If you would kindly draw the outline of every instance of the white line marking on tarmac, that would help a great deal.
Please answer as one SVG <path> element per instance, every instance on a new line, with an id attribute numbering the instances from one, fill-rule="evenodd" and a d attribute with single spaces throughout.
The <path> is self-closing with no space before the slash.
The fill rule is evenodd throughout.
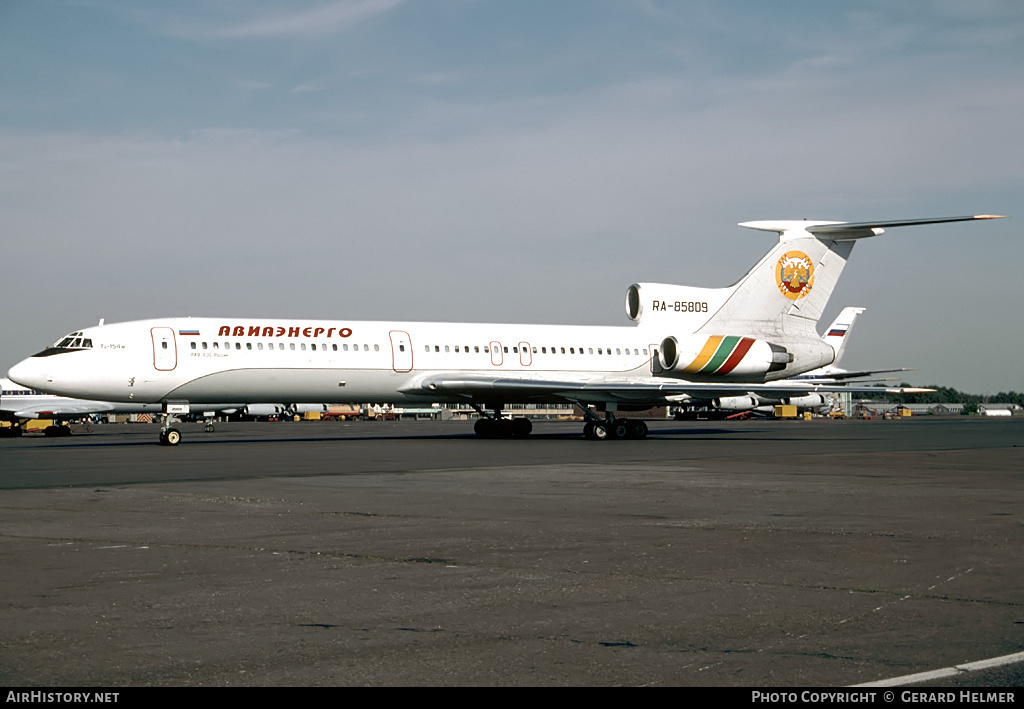
<path id="1" fill-rule="evenodd" d="M 856 685 L 854 687 L 885 687 L 900 686 L 956 676 L 967 672 L 978 671 L 1017 663 L 1024 662 L 1024 651 L 1012 654 L 963 664 L 931 671 Z"/>

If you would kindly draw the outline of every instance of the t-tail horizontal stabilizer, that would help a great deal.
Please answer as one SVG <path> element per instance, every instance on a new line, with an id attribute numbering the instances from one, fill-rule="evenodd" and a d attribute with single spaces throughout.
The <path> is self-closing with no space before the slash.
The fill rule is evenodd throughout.
<path id="1" fill-rule="evenodd" d="M 973 215 L 969 216 L 864 222 L 847 222 L 792 220 L 776 220 L 743 222 L 739 226 L 760 230 L 778 232 L 785 240 L 789 233 L 793 239 L 803 232 L 822 238 L 837 240 L 850 240 L 880 235 L 887 228 L 965 221 L 1006 218 L 1002 215 Z"/>

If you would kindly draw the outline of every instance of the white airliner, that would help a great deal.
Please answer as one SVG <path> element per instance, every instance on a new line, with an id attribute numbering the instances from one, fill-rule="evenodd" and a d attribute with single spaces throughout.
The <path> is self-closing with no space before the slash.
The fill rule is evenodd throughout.
<path id="1" fill-rule="evenodd" d="M 350 321 L 344 317 L 327 321 L 217 318 L 167 318 L 96 326 L 73 333 L 10 369 L 9 378 L 31 388 L 81 398 L 162 404 L 169 414 L 187 413 L 190 406 L 227 401 L 313 401 L 326 403 L 383 402 L 412 405 L 434 402 L 462 402 L 481 413 L 474 430 L 481 437 L 526 436 L 532 428 L 528 419 L 503 419 L 502 408 L 511 403 L 564 402 L 579 404 L 586 413 L 585 435 L 590 439 L 646 437 L 644 422 L 617 417 L 617 413 L 687 400 L 750 393 L 776 398 L 835 390 L 835 384 L 780 381 L 833 363 L 836 350 L 814 330 L 857 239 L 874 236 L 889 227 L 995 218 L 979 216 L 857 223 L 825 221 L 750 221 L 740 226 L 779 233 L 779 243 L 733 286 L 715 289 L 648 283 L 633 284 L 626 291 L 626 310 L 632 327 Z M 181 435 L 168 418 L 159 438 L 167 445 L 178 445 Z"/>

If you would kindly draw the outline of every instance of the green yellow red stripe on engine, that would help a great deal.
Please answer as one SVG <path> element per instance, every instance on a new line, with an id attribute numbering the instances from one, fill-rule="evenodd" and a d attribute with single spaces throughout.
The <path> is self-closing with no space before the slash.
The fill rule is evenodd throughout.
<path id="1" fill-rule="evenodd" d="M 708 339 L 698 355 L 684 370 L 685 372 L 692 373 L 700 371 L 712 357 L 719 346 L 719 344 L 723 338 L 720 336 L 713 336 Z"/>
<path id="2" fill-rule="evenodd" d="M 748 337 L 742 337 L 725 364 L 716 373 L 722 375 L 730 373 L 740 362 L 754 344 L 755 340 Z"/>
<path id="3" fill-rule="evenodd" d="M 697 356 L 683 371 L 690 373 L 712 374 L 723 375 L 728 374 L 739 364 L 755 342 L 753 338 L 734 336 L 711 336 L 706 342 Z"/>

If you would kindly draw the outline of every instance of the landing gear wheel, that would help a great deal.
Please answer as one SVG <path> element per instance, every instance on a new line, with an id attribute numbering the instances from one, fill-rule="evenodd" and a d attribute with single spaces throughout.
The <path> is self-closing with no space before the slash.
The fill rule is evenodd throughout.
<path id="1" fill-rule="evenodd" d="M 586 438 L 590 440 L 601 441 L 606 440 L 609 436 L 608 427 L 603 423 L 586 423 L 584 430 L 584 434 Z"/>
<path id="2" fill-rule="evenodd" d="M 523 438 L 527 437 L 531 434 L 533 426 L 531 421 L 526 418 L 515 418 L 511 424 L 511 435 L 515 438 Z"/>
<path id="3" fill-rule="evenodd" d="M 160 432 L 160 441 L 162 445 L 175 446 L 179 444 L 181 440 L 181 434 L 179 430 L 175 428 L 170 428 Z"/>
<path id="4" fill-rule="evenodd" d="M 641 440 L 647 437 L 648 433 L 648 426 L 642 421 L 627 421 L 627 438 L 632 439 Z"/>
<path id="5" fill-rule="evenodd" d="M 485 439 L 494 438 L 496 427 L 492 419 L 482 418 L 476 421 L 474 425 L 474 431 L 477 436 Z"/>
<path id="6" fill-rule="evenodd" d="M 205 432 L 210 433 L 214 432 L 215 428 L 213 423 L 207 423 L 205 427 Z"/>
<path id="7" fill-rule="evenodd" d="M 621 419 L 616 419 L 608 428 L 608 438 L 623 439 L 628 436 L 628 427 L 626 421 Z"/>

